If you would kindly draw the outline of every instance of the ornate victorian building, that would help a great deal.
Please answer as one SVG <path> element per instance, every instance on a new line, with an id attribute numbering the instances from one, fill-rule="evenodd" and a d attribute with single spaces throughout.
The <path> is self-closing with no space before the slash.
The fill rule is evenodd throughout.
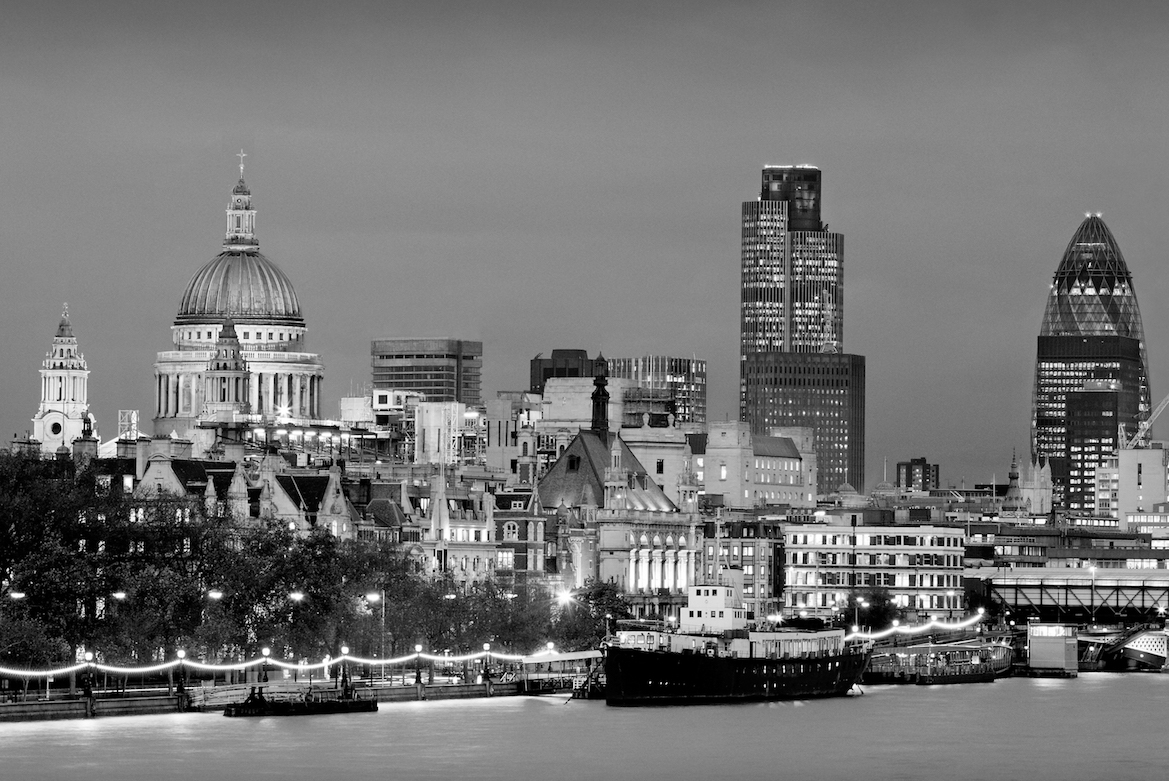
<path id="1" fill-rule="evenodd" d="M 241 178 L 232 192 L 227 215 L 227 230 L 222 252 L 197 271 L 188 283 L 172 328 L 173 349 L 158 353 L 155 365 L 156 408 L 153 425 L 156 436 L 172 435 L 193 441 L 196 455 L 211 450 L 225 431 L 282 423 L 303 423 L 320 418 L 323 366 L 318 355 L 304 351 L 307 330 L 295 292 L 287 276 L 260 251 L 255 235 L 255 212 L 240 164 Z"/>
<path id="2" fill-rule="evenodd" d="M 80 352 L 68 313 L 68 306 L 65 304 L 51 350 L 47 353 L 41 369 L 41 398 L 37 413 L 32 420 L 33 426 L 32 438 L 40 443 L 42 454 L 53 456 L 62 447 L 69 448 L 75 440 L 86 434 L 92 436 L 95 422 L 89 412 L 87 383 L 89 373 L 84 357 Z"/>

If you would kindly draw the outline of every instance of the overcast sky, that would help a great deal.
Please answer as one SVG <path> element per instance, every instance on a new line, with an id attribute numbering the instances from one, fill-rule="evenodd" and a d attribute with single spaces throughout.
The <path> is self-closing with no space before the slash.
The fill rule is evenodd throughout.
<path id="1" fill-rule="evenodd" d="M 10 2 L 0 25 L 0 424 L 4 439 L 28 429 L 39 400 L 39 369 L 66 300 L 90 371 L 90 397 L 103 439 L 115 435 L 119 408 L 153 415 L 152 368 L 191 274 L 218 253 L 241 146 L 254 199 L 261 250 L 290 276 L 326 372 L 326 410 L 370 380 L 369 343 L 375 337 L 444 335 L 484 341 L 484 393 L 526 387 L 529 358 L 562 347 L 607 355 L 692 354 L 709 361 L 711 418 L 737 415 L 740 203 L 754 198 L 763 164 L 812 164 L 823 168 L 823 218 L 845 237 L 845 349 L 868 357 L 867 487 L 880 480 L 882 465 L 922 455 L 939 464 L 946 485 L 1004 479 L 1013 449 L 1027 452 L 1036 341 L 1050 279 L 1085 212 L 1101 211 L 1126 257 L 1142 305 L 1154 404 L 1169 391 L 1165 264 L 1169 106 L 1169 10 L 1163 3 L 508 3 Z"/>

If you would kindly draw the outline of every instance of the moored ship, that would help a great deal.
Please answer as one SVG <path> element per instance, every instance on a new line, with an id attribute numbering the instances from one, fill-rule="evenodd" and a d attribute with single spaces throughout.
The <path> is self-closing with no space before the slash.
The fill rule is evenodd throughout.
<path id="1" fill-rule="evenodd" d="M 687 607 L 682 610 L 678 629 L 642 629 L 621 631 L 605 652 L 605 698 L 608 705 L 633 706 L 806 699 L 845 695 L 858 681 L 869 659 L 868 647 L 845 642 L 843 629 L 802 630 L 775 626 L 751 627 L 745 609 L 736 601 L 734 588 L 724 585 L 690 586 Z"/>

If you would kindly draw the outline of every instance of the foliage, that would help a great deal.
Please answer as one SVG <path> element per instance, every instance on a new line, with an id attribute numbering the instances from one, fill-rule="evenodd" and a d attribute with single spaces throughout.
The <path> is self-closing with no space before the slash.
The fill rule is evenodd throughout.
<path id="1" fill-rule="evenodd" d="M 566 609 L 553 611 L 554 598 L 541 586 L 487 582 L 466 590 L 450 579 L 429 580 L 418 575 L 416 563 L 392 545 L 379 541 L 338 539 L 321 529 L 300 537 L 280 523 L 233 518 L 205 511 L 202 500 L 165 496 L 142 500 L 101 490 L 98 478 L 85 469 L 76 474 L 70 462 L 0 453 L 0 663 L 40 666 L 75 661 L 82 649 L 94 651 L 101 662 L 132 665 L 171 657 L 181 647 L 192 657 L 214 662 L 254 657 L 266 646 L 279 658 L 318 660 L 348 644 L 352 653 L 373 657 L 407 655 L 420 643 L 428 652 L 460 654 L 479 651 L 484 643 L 503 653 L 527 653 L 551 639 L 565 650 L 593 646 L 607 633 L 605 614 L 617 620 L 628 612 L 612 584 L 588 584 Z"/>

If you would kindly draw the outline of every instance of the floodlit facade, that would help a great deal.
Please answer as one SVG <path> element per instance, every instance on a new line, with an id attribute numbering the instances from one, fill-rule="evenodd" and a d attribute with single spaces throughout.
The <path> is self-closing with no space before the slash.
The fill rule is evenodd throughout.
<path id="1" fill-rule="evenodd" d="M 707 374 L 706 362 L 695 358 L 684 358 L 659 355 L 649 355 L 638 358 L 608 358 L 608 377 L 633 380 L 638 388 L 668 392 L 676 422 L 706 424 Z"/>
<path id="2" fill-rule="evenodd" d="M 1130 272 L 1113 235 L 1098 214 L 1087 216 L 1072 238 L 1054 276 L 1038 340 L 1032 411 L 1032 455 L 1050 461 L 1057 509 L 1066 507 L 1069 472 L 1066 449 L 1068 433 L 1067 394 L 1083 389 L 1087 381 L 1118 380 L 1118 404 L 1115 430 L 1123 426 L 1128 437 L 1135 433 L 1140 421 L 1149 415 L 1150 403 L 1146 350 L 1142 322 Z"/>

